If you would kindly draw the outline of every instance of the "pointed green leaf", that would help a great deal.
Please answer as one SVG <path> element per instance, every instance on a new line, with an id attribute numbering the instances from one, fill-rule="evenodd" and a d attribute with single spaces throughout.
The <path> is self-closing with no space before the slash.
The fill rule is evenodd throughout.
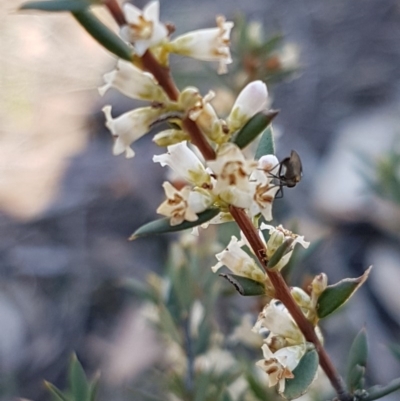
<path id="1" fill-rule="evenodd" d="M 363 401 L 372 401 L 378 399 L 379 399 L 400 389 L 400 378 L 393 379 L 390 383 L 385 386 L 381 386 L 381 385 L 374 386 L 367 390 L 368 395 L 362 398 Z"/>
<path id="2" fill-rule="evenodd" d="M 263 133 L 260 139 L 255 155 L 255 159 L 257 160 L 261 158 L 262 156 L 270 154 L 275 154 L 275 148 L 273 130 L 272 125 L 270 125 Z"/>
<path id="3" fill-rule="evenodd" d="M 368 350 L 367 335 L 364 327 L 358 334 L 355 338 L 350 349 L 348 361 L 347 376 L 347 380 L 348 386 L 351 392 L 358 389 L 362 389 L 362 380 L 364 376 L 365 370 L 367 363 L 368 354 Z"/>
<path id="4" fill-rule="evenodd" d="M 89 401 L 89 385 L 87 380 L 86 375 L 75 353 L 71 356 L 71 363 L 70 361 L 68 380 L 72 398 L 76 401 Z"/>
<path id="5" fill-rule="evenodd" d="M 358 289 L 367 279 L 371 269 L 371 267 L 365 271 L 363 275 L 357 278 L 351 279 L 345 279 L 333 285 L 328 286 L 318 299 L 317 309 L 318 317 L 322 319 L 332 313 L 346 302 Z"/>
<path id="6" fill-rule="evenodd" d="M 90 6 L 90 1 L 84 0 L 50 0 L 48 1 L 33 1 L 25 3 L 20 7 L 20 10 L 35 10 L 51 12 L 63 12 L 67 11 L 70 12 L 76 12 L 84 10 Z"/>
<path id="7" fill-rule="evenodd" d="M 52 395 L 53 399 L 57 401 L 71 401 L 64 393 L 52 384 L 46 381 L 44 383 L 46 387 Z"/>
<path id="8" fill-rule="evenodd" d="M 240 294 L 244 296 L 248 296 L 265 295 L 265 288 L 263 284 L 257 281 L 244 277 L 236 275 L 230 274 L 220 274 L 220 276 L 224 278 L 232 284 L 238 292 Z"/>
<path id="9" fill-rule="evenodd" d="M 281 395 L 288 400 L 291 400 L 299 397 L 305 393 L 314 380 L 316 376 L 319 363 L 318 355 L 315 349 L 313 349 L 305 354 L 297 366 L 293 371 L 294 379 L 286 379 L 285 384 L 285 390 Z"/>
<path id="10" fill-rule="evenodd" d="M 91 381 L 89 389 L 89 401 L 95 401 L 96 399 L 99 382 L 100 377 L 100 373 L 97 373 L 93 380 Z"/>
<path id="11" fill-rule="evenodd" d="M 120 58 L 131 62 L 133 58 L 133 49 L 105 25 L 92 13 L 88 10 L 82 10 L 84 11 L 74 12 L 73 14 L 75 18 L 92 37 L 105 48 Z"/>
<path id="12" fill-rule="evenodd" d="M 170 226 L 170 218 L 164 218 L 153 221 L 142 226 L 133 233 L 129 240 L 133 240 L 143 236 L 161 234 L 180 231 L 198 226 L 210 220 L 214 217 L 218 215 L 220 209 L 216 208 L 210 208 L 203 212 L 198 215 L 198 220 L 192 222 L 186 221 L 180 224 L 175 226 Z"/>
<path id="13" fill-rule="evenodd" d="M 263 132 L 277 115 L 278 115 L 279 111 L 275 110 L 266 110 L 257 113 L 245 124 L 235 137 L 233 141 L 239 148 L 243 149 L 248 145 Z"/>
<path id="14" fill-rule="evenodd" d="M 268 262 L 267 267 L 271 269 L 279 263 L 279 262 L 282 258 L 289 250 L 294 240 L 294 238 L 287 238 L 278 248 L 272 256 Z"/>

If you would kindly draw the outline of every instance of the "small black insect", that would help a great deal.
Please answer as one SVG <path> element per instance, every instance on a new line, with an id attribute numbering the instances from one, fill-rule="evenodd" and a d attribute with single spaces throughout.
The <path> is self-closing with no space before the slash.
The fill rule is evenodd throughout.
<path id="1" fill-rule="evenodd" d="M 281 161 L 278 173 L 278 179 L 280 180 L 281 186 L 286 186 L 290 188 L 295 187 L 300 181 L 302 177 L 302 165 L 300 157 L 296 151 L 292 150 L 290 156 L 291 157 L 287 157 Z"/>
<path id="2" fill-rule="evenodd" d="M 301 180 L 302 176 L 302 165 L 300 157 L 296 151 L 292 150 L 290 156 L 283 159 L 279 164 L 279 168 L 277 176 L 273 175 L 279 182 L 278 184 L 279 189 L 276 194 L 275 198 L 283 198 L 283 187 L 285 186 L 289 188 L 295 187 Z"/>

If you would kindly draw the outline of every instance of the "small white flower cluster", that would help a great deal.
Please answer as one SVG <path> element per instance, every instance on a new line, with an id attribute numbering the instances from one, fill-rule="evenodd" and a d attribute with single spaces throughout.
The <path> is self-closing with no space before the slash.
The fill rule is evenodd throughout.
<path id="1" fill-rule="evenodd" d="M 293 371 L 297 366 L 307 350 L 307 344 L 303 335 L 285 307 L 278 301 L 274 299 L 275 291 L 267 274 L 259 266 L 255 258 L 241 248 L 245 246 L 251 249 L 243 233 L 240 240 L 233 236 L 227 248 L 217 255 L 218 263 L 212 267 L 214 272 L 225 266 L 229 268 L 233 274 L 251 279 L 263 284 L 269 301 L 260 314 L 253 330 L 261 335 L 269 334 L 262 344 L 263 359 L 256 363 L 267 374 L 269 387 L 278 385 L 278 390 L 281 394 L 285 388 L 285 380 L 294 378 Z M 290 240 L 290 244 L 279 261 L 272 269 L 281 270 L 289 261 L 295 245 L 299 244 L 306 248 L 310 245 L 305 241 L 303 236 L 296 235 L 280 226 L 274 227 L 263 223 L 260 227 L 259 235 L 265 246 L 267 256 L 269 260 L 281 245 Z M 316 333 L 320 336 L 317 324 L 318 320 L 316 310 L 318 298 L 327 286 L 327 277 L 323 273 L 315 277 L 310 287 L 310 295 L 300 288 L 295 287 L 291 289 L 292 296 L 307 318 L 315 327 Z M 269 239 L 265 242 L 262 231 L 269 230 Z"/>
<path id="2" fill-rule="evenodd" d="M 277 385 L 279 393 L 283 392 L 285 388 L 285 380 L 294 378 L 293 371 L 297 366 L 307 349 L 307 345 L 304 337 L 286 309 L 278 302 L 275 300 L 266 305 L 260 315 L 252 331 L 259 332 L 267 331 L 269 333 L 262 346 L 262 349 L 264 358 L 256 363 L 268 376 L 269 387 Z"/>
<path id="3" fill-rule="evenodd" d="M 195 222 L 198 218 L 197 214 L 202 212 L 214 205 L 223 211 L 210 223 L 218 223 L 230 218 L 223 212 L 231 205 L 248 210 L 251 217 L 262 214 L 267 221 L 272 219 L 272 203 L 278 188 L 272 182 L 273 178 L 271 174 L 279 163 L 274 155 L 263 156 L 258 162 L 251 160 L 246 160 L 242 152 L 236 145 L 229 143 L 221 145 L 218 151 L 216 160 L 210 161 L 204 165 L 184 141 L 174 145 L 168 146 L 168 153 L 152 157 L 154 161 L 159 163 L 163 166 L 168 165 L 179 176 L 190 184 L 178 190 L 168 182 L 163 183 L 167 199 L 158 209 L 157 212 L 171 218 L 171 225 L 181 224 L 184 220 Z"/>
<path id="4" fill-rule="evenodd" d="M 266 272 L 260 268 L 255 259 L 241 248 L 246 245 L 251 251 L 251 247 L 242 233 L 240 241 L 233 235 L 227 247 L 220 253 L 216 255 L 218 262 L 212 269 L 216 273 L 222 266 L 226 266 L 235 274 L 241 276 L 246 277 L 264 284 L 266 288 L 267 294 L 273 298 L 274 294 Z M 305 248 L 308 248 L 309 242 L 305 241 L 303 236 L 299 236 L 285 229 L 281 226 L 275 227 L 262 223 L 260 227 L 259 234 L 261 240 L 265 245 L 266 253 L 268 260 L 272 257 L 278 248 L 288 239 L 293 240 L 283 256 L 274 268 L 274 270 L 280 270 L 288 263 L 293 252 L 294 247 L 297 243 L 301 245 Z M 270 237 L 266 243 L 262 231 L 268 230 Z"/>
<path id="5" fill-rule="evenodd" d="M 254 115 L 267 108 L 269 103 L 267 87 L 262 81 L 251 82 L 239 94 L 228 116 L 224 119 L 219 118 L 210 101 L 215 95 L 211 92 L 203 97 L 197 88 L 187 87 L 178 94 L 176 99 L 170 99 L 153 75 L 140 69 L 140 61 L 135 64 L 119 59 L 117 69 L 104 76 L 105 84 L 99 90 L 102 95 L 110 88 L 114 88 L 131 98 L 151 102 L 148 106 L 137 108 L 113 119 L 110 105 L 104 107 L 106 123 L 115 139 L 113 152 L 116 156 L 125 153 L 128 158 L 135 154 L 131 146 L 133 142 L 148 132 L 159 122 L 172 121 L 175 127 L 155 134 L 154 141 L 160 145 L 169 147 L 167 154 L 155 156 L 153 160 L 163 166 L 168 165 L 179 176 L 191 184 L 177 190 L 169 181 L 163 184 L 167 200 L 158 208 L 157 212 L 170 218 L 171 225 L 177 225 L 185 221 L 196 221 L 199 214 L 214 205 L 223 211 L 213 222 L 220 222 L 230 218 L 228 211 L 230 205 L 246 209 L 251 217 L 262 214 L 267 221 L 272 219 L 272 203 L 279 188 L 273 183 L 273 175 L 276 175 L 279 163 L 274 155 L 263 156 L 258 162 L 246 159 L 240 149 L 229 141 L 234 133 L 244 126 Z M 166 26 L 159 21 L 159 2 L 153 1 L 146 6 L 143 11 L 130 4 L 123 5 L 127 24 L 121 28 L 121 36 L 134 46 L 136 56 L 142 56 L 149 50 L 161 65 L 167 64 L 165 54 L 174 53 L 190 56 L 203 60 L 218 60 L 222 71 L 230 61 L 229 37 L 233 22 L 225 22 L 224 17 L 217 17 L 217 28 L 193 31 L 171 40 Z M 188 119 L 194 122 L 216 151 L 216 159 L 203 164 L 186 143 L 189 138 L 184 122 Z"/>

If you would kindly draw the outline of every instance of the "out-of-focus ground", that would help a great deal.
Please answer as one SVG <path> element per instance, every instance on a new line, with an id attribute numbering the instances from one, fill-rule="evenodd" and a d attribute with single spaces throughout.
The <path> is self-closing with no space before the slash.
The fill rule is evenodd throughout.
<path id="1" fill-rule="evenodd" d="M 125 240 L 136 227 L 155 217 L 155 210 L 161 199 L 161 170 L 151 162 L 151 155 L 162 152 L 145 139 L 135 146 L 137 156 L 131 161 L 111 156 L 111 139 L 104 127 L 97 87 L 101 82 L 101 75 L 113 67 L 113 58 L 97 45 L 68 14 L 15 13 L 19 3 L 2 0 L 0 4 L 0 222 L 0 399 L 7 400 L 14 396 L 45 400 L 41 379 L 62 383 L 69 354 L 76 349 L 90 371 L 101 366 L 106 381 L 118 385 L 135 374 L 145 358 L 155 356 L 151 335 L 144 330 L 129 300 L 113 284 L 125 276 L 144 277 L 148 270 L 161 270 L 165 257 L 167 241 L 164 237 L 130 244 Z M 285 192 L 285 199 L 275 206 L 279 222 L 297 217 L 305 237 L 313 240 L 324 234 L 327 240 L 310 265 L 313 273 L 326 271 L 333 282 L 347 276 L 358 276 L 371 264 L 375 265 L 368 285 L 355 296 L 349 307 L 326 322 L 327 346 L 341 368 L 352 337 L 365 323 L 370 334 L 371 346 L 370 375 L 374 382 L 384 383 L 398 375 L 399 367 L 384 345 L 399 340 L 400 300 L 397 288 L 400 277 L 399 233 L 400 227 L 399 206 L 370 194 L 358 171 L 354 151 L 361 151 L 374 158 L 393 148 L 400 152 L 400 4 L 393 0 L 338 0 L 334 2 L 311 0 L 224 2 L 175 0 L 161 3 L 162 20 L 176 23 L 178 33 L 191 29 L 212 26 L 215 14 L 224 14 L 230 19 L 239 11 L 265 24 L 266 33 L 280 31 L 301 49 L 301 72 L 297 78 L 270 88 L 274 95 L 274 107 L 282 110 L 275 125 L 282 134 L 277 143 L 279 156 L 284 157 L 294 148 L 301 154 L 304 166 L 304 179 L 295 189 Z M 108 99 L 117 115 L 133 106 L 128 100 L 110 92 Z M 115 390 L 113 400 L 126 399 Z M 394 395 L 384 400 L 399 399 Z"/>

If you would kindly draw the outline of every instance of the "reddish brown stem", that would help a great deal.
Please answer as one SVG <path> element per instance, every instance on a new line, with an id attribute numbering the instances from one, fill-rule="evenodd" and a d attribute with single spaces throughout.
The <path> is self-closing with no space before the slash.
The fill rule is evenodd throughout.
<path id="1" fill-rule="evenodd" d="M 313 343 L 319 356 L 319 362 L 337 393 L 340 401 L 350 401 L 352 397 L 348 394 L 343 380 L 336 370 L 316 334 L 313 326 L 306 318 L 299 307 L 294 300 L 286 283 L 279 272 L 268 269 L 267 265 L 268 261 L 266 254 L 265 245 L 259 236 L 258 232 L 247 215 L 244 210 L 230 205 L 230 212 L 246 237 L 261 265 L 262 265 L 275 289 L 275 298 L 281 301 L 285 306 L 297 324 L 307 341 Z"/>
<path id="2" fill-rule="evenodd" d="M 118 0 L 106 0 L 105 3 L 104 3 L 119 26 L 123 26 L 127 23 L 123 12 L 117 1 Z"/>
<path id="3" fill-rule="evenodd" d="M 153 55 L 150 51 L 146 51 L 142 58 L 142 61 L 144 69 L 152 73 L 161 87 L 162 87 L 172 101 L 177 101 L 179 96 L 179 92 L 170 74 L 169 68 L 163 67 L 159 64 Z M 186 117 L 183 121 L 184 127 L 191 137 L 191 141 L 200 151 L 206 160 L 211 160 L 215 159 L 215 152 L 197 125 L 193 121 Z"/>

